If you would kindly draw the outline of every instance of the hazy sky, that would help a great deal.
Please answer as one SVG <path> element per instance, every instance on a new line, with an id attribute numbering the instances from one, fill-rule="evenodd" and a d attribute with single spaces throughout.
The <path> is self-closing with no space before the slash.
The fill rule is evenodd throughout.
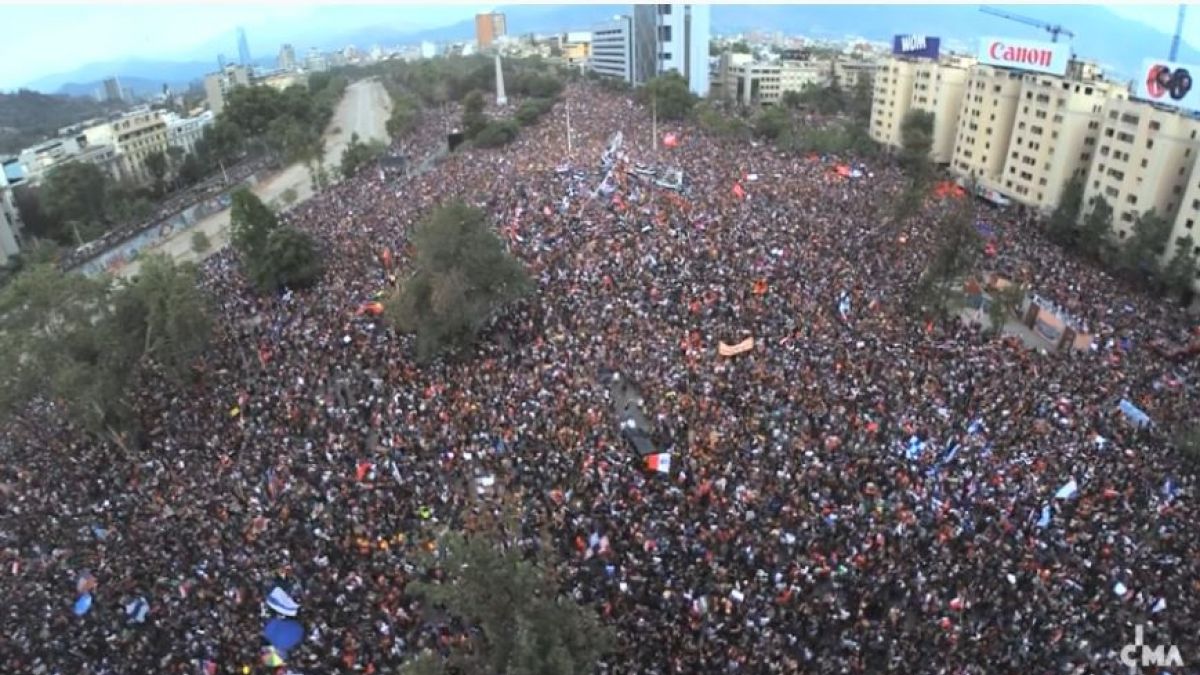
<path id="1" fill-rule="evenodd" d="M 386 24 L 402 30 L 420 30 L 454 23 L 495 5 L 321 5 L 304 1 L 273 5 L 224 3 L 196 4 L 114 4 L 68 5 L 36 4 L 0 5 L 0 26 L 6 27 L 0 40 L 0 91 L 17 87 L 42 76 L 69 71 L 86 63 L 142 57 L 169 60 L 211 60 L 220 51 L 233 58 L 237 52 L 234 31 L 238 25 L 246 27 L 253 55 L 275 54 L 280 43 L 291 42 L 302 52 L 310 46 L 305 37 L 349 32 L 364 26 Z M 1173 30 L 1177 8 L 1174 4 L 1146 5 L 1110 5 L 1120 15 L 1169 33 Z M 1200 33 L 1200 7 L 1192 7 L 1184 35 Z"/>

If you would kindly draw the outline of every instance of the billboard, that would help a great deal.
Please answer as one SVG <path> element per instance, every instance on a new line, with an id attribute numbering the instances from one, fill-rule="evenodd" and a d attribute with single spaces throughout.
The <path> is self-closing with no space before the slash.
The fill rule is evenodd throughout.
<path id="1" fill-rule="evenodd" d="M 1194 87 L 1194 75 L 1200 72 L 1200 65 L 1190 64 L 1182 64 L 1163 60 L 1145 59 L 1141 73 L 1136 81 L 1137 95 L 1149 101 L 1176 106 L 1194 111 L 1200 111 L 1200 93 Z"/>
<path id="2" fill-rule="evenodd" d="M 1065 75 L 1070 57 L 1070 47 L 1066 44 L 1010 38 L 986 37 L 980 39 L 978 58 L 981 64 L 1052 74 L 1061 76 Z"/>
<path id="3" fill-rule="evenodd" d="M 921 35 L 895 35 L 893 41 L 893 55 L 922 58 L 937 59 L 939 55 L 940 38 Z"/>

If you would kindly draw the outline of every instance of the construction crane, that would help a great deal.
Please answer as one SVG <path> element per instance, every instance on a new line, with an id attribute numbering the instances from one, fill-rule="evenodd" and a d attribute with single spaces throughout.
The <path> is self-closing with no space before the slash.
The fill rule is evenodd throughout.
<path id="1" fill-rule="evenodd" d="M 988 7 L 980 7 L 982 12 L 1043 29 L 1051 34 L 1052 42 L 1057 42 L 1059 35 L 1064 35 L 1070 38 L 1075 37 L 1074 33 L 1061 25 L 1051 24 L 1035 19 L 1013 14 L 992 8 Z"/>
<path id="2" fill-rule="evenodd" d="M 1185 16 L 1186 4 L 1180 3 L 1178 11 L 1176 27 L 1170 47 L 1169 60 L 1173 62 L 1177 60 L 1178 50 L 1180 45 L 1181 35 L 1183 28 Z"/>

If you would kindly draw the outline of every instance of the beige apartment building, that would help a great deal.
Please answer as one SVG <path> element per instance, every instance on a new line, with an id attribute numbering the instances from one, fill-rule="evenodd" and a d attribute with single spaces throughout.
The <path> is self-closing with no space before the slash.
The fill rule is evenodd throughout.
<path id="1" fill-rule="evenodd" d="M 985 184 L 1020 203 L 1048 212 L 1058 205 L 1065 184 L 1074 177 L 1084 178 L 1097 152 L 1103 107 L 1109 98 L 1128 98 L 1127 86 L 1104 81 L 1098 66 L 1072 60 L 1065 78 L 1040 73 L 1024 72 L 1013 127 L 1002 176 Z"/>
<path id="2" fill-rule="evenodd" d="M 1196 194 L 1197 190 L 1190 186 L 1200 175 L 1193 175 L 1199 142 L 1200 121 L 1182 114 L 1177 110 L 1128 99 L 1110 98 L 1102 110 L 1098 148 L 1088 173 L 1081 216 L 1086 214 L 1097 197 L 1102 196 L 1113 209 L 1113 228 L 1120 240 L 1128 237 L 1137 216 L 1152 209 L 1175 224 L 1176 233 L 1194 231 L 1186 225 L 1196 206 L 1186 200 L 1186 193 Z M 1167 255 L 1174 252 L 1173 244 L 1168 247 Z"/>
<path id="3" fill-rule="evenodd" d="M 82 132 L 90 146 L 107 145 L 115 149 L 117 157 L 116 167 L 119 178 L 136 182 L 145 182 L 151 177 L 145 166 L 146 157 L 155 152 L 166 153 L 169 146 L 168 123 L 155 111 L 146 110 L 127 114 L 116 120 L 86 129 Z"/>
<path id="4" fill-rule="evenodd" d="M 976 65 L 970 69 L 965 88 L 950 168 L 955 174 L 974 179 L 986 187 L 993 187 L 1003 174 L 1007 153 L 1020 96 L 1023 72 L 986 65 Z"/>
<path id="5" fill-rule="evenodd" d="M 959 116 L 970 66 L 975 62 L 971 59 L 949 56 L 937 61 L 922 59 L 892 57 L 883 62 L 874 75 L 874 92 L 869 130 L 872 138 L 880 143 L 897 148 L 902 146 L 901 127 L 904 118 L 912 109 L 932 113 L 934 122 L 933 139 L 930 155 L 932 161 L 942 164 L 949 163 L 953 154 Z"/>
<path id="6" fill-rule="evenodd" d="M 874 78 L 874 90 L 869 133 L 871 138 L 881 144 L 893 147 L 901 147 L 900 127 L 912 104 L 914 83 L 918 65 L 916 61 L 892 57 L 885 60 L 876 72 Z"/>
<path id="7" fill-rule="evenodd" d="M 969 67 L 974 64 L 972 60 L 951 57 L 943 61 L 922 60 L 917 63 L 914 73 L 912 99 L 909 109 L 930 112 L 933 116 L 933 140 L 930 152 L 930 160 L 938 164 L 948 164 L 953 154 L 959 115 L 961 109 Z"/>
<path id="8" fill-rule="evenodd" d="M 777 62 L 757 62 L 749 60 L 749 55 L 730 55 L 735 56 L 746 56 L 748 60 L 734 60 L 722 61 L 718 69 L 719 89 L 725 97 L 745 105 L 776 105 L 780 103 L 784 94 L 790 91 L 799 92 L 810 86 L 823 86 L 829 83 L 833 70 L 832 61 L 799 61 L 785 60 Z"/>
<path id="9" fill-rule="evenodd" d="M 1200 229 L 1196 228 L 1200 220 L 1200 171 L 1195 171 L 1194 166 L 1181 203 L 1163 259 L 1165 263 L 1174 256 L 1177 250 L 1177 244 L 1190 236 L 1192 240 L 1192 253 L 1200 257 Z M 1200 271 L 1193 282 L 1193 287 L 1200 292 Z"/>

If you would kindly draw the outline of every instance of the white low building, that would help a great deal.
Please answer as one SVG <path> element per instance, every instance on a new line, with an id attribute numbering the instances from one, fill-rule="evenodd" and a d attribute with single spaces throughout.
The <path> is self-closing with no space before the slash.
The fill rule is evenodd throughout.
<path id="1" fill-rule="evenodd" d="M 211 111 L 207 111 L 194 117 L 181 117 L 174 113 L 168 113 L 163 116 L 167 123 L 168 133 L 168 147 L 180 147 L 188 154 L 194 153 L 196 143 L 203 138 L 204 129 L 215 121 L 215 114 Z"/>
<path id="2" fill-rule="evenodd" d="M 22 224 L 14 199 L 12 190 L 4 171 L 0 169 L 0 265 L 7 265 L 13 257 L 19 253 Z"/>

